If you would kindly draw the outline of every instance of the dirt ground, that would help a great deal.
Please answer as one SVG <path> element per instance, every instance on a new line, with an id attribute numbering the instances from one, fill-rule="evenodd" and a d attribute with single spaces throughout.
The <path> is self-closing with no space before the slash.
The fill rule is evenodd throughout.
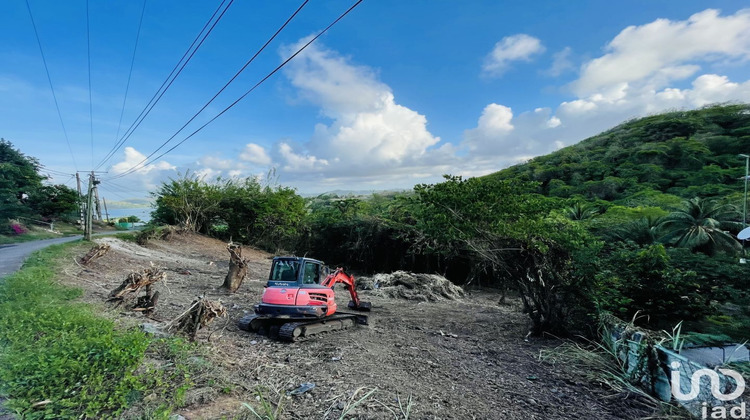
<path id="1" fill-rule="evenodd" d="M 363 290 L 362 299 L 372 301 L 370 325 L 327 334 L 301 343 L 281 343 L 237 329 L 236 322 L 260 300 L 272 255 L 246 247 L 242 255 L 249 260 L 249 273 L 238 293 L 230 295 L 219 288 L 227 271 L 229 255 L 223 242 L 192 234 L 178 234 L 167 240 L 152 240 L 146 247 L 112 238 L 97 238 L 96 242 L 110 244 L 111 251 L 85 268 L 71 264 L 62 281 L 85 290 L 83 300 L 101 305 L 111 290 L 118 286 L 130 271 L 144 269 L 152 263 L 167 272 L 167 281 L 155 283 L 161 297 L 152 320 L 124 308 L 109 309 L 109 314 L 127 323 L 165 323 L 183 312 L 198 295 L 223 302 L 229 317 L 217 320 L 198 334 L 197 340 L 209 350 L 212 380 L 194 378 L 197 385 L 186 394 L 186 406 L 176 412 L 188 419 L 255 418 L 241 403 L 260 406 L 257 390 L 274 403 L 283 403 L 283 419 L 337 419 L 352 406 L 345 419 L 636 419 L 652 414 L 635 394 L 617 394 L 598 383 L 589 381 L 580 367 L 560 364 L 552 365 L 539 361 L 540 351 L 561 345 L 561 341 L 549 339 L 524 339 L 528 324 L 517 303 L 498 305 L 498 296 L 487 292 L 469 292 L 464 299 L 456 301 L 421 302 L 378 296 Z M 308 381 L 316 384 L 312 391 L 286 398 L 285 393 Z M 349 299 L 344 288 L 337 288 L 338 303 L 345 306 Z"/>

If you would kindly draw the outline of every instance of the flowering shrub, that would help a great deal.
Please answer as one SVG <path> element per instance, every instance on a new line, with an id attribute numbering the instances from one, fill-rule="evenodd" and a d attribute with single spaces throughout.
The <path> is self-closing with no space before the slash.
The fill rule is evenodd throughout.
<path id="1" fill-rule="evenodd" d="M 24 227 L 19 224 L 12 224 L 10 227 L 14 234 L 19 235 L 26 233 L 27 231 Z"/>

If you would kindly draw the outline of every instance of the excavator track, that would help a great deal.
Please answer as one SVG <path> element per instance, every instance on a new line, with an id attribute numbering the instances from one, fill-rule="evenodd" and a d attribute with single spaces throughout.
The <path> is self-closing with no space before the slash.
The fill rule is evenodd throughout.
<path id="1" fill-rule="evenodd" d="M 338 312 L 333 315 L 325 318 L 314 320 L 289 320 L 280 324 L 278 319 L 266 318 L 251 316 L 243 318 L 238 324 L 241 329 L 261 333 L 265 333 L 271 338 L 289 342 L 300 342 L 323 333 L 342 330 L 350 328 L 356 325 L 367 325 L 368 321 L 367 316 L 359 314 L 345 313 Z M 250 327 L 251 321 L 255 328 Z"/>

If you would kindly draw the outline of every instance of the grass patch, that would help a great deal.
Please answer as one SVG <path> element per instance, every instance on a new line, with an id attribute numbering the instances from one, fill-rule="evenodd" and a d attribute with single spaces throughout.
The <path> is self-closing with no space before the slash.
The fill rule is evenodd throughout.
<path id="1" fill-rule="evenodd" d="M 20 271 L 0 281 L 0 395 L 7 397 L 6 408 L 26 418 L 99 418 L 120 416 L 126 408 L 141 405 L 158 407 L 147 416 L 151 418 L 167 417 L 173 406 L 180 405 L 180 398 L 190 386 L 190 366 L 183 362 L 189 357 L 190 346 L 179 339 L 154 340 L 138 330 L 116 330 L 112 321 L 97 315 L 90 305 L 74 302 L 82 291 L 55 283 L 55 268 L 86 247 L 79 243 L 51 246 L 32 255 Z M 142 361 L 150 354 L 159 354 L 163 359 L 158 367 L 142 366 Z"/>

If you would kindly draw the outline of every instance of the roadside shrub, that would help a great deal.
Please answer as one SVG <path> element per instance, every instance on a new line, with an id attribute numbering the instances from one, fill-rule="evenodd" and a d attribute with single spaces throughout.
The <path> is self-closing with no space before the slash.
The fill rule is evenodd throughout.
<path id="1" fill-rule="evenodd" d="M 20 235 L 25 233 L 28 231 L 24 227 L 19 224 L 11 224 L 10 227 L 11 231 L 16 235 Z"/>

